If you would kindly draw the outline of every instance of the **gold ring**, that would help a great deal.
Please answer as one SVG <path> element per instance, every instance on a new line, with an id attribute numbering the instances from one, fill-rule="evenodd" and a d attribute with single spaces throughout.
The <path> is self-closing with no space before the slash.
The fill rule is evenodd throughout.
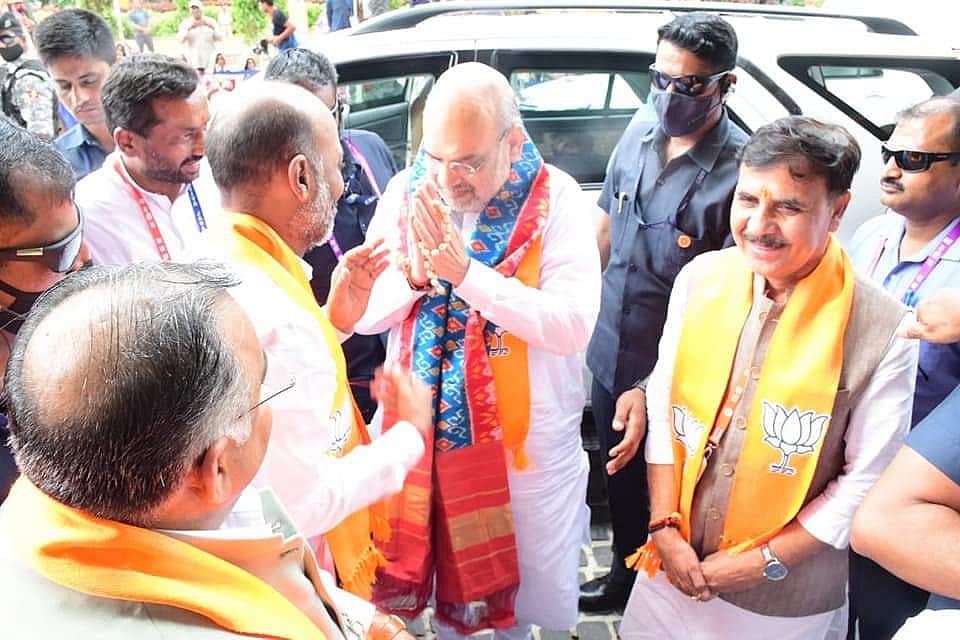
<path id="1" fill-rule="evenodd" d="M 697 601 L 701 601 L 701 597 L 699 594 L 695 594 L 690 596 L 692 600 Z"/>

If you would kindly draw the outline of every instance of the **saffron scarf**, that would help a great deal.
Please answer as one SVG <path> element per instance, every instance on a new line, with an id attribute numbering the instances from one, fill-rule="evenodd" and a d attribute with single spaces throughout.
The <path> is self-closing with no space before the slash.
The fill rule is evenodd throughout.
<path id="1" fill-rule="evenodd" d="M 720 545 L 732 555 L 761 546 L 792 521 L 804 504 L 830 424 L 843 361 L 843 341 L 853 301 L 855 277 L 852 264 L 836 238 L 831 236 L 825 255 L 812 273 L 799 282 L 790 296 L 767 349 L 747 423 L 742 451 L 737 463 Z M 740 335 L 753 303 L 753 275 L 740 250 L 733 248 L 720 253 L 710 276 L 690 293 L 676 359 L 670 396 L 672 418 L 675 479 L 680 494 L 677 509 L 681 516 L 681 535 L 691 541 L 691 508 L 696 488 L 706 463 L 704 455 L 711 430 L 723 406 L 728 386 L 737 385 L 740 372 L 732 372 Z M 654 544 L 650 540 L 626 562 L 653 575 L 661 567 Z"/>
<path id="2" fill-rule="evenodd" d="M 503 628 L 515 624 L 514 601 L 520 580 L 507 475 L 507 461 L 519 470 L 529 465 L 524 449 L 530 416 L 530 395 L 527 344 L 486 320 L 444 282 L 446 292 L 422 297 L 401 325 L 400 360 L 434 391 L 434 444 L 408 477 L 402 492 L 390 500 L 389 509 L 393 538 L 384 549 L 390 563 L 378 575 L 374 601 L 384 609 L 409 617 L 419 614 L 430 599 L 436 574 L 437 618 L 466 634 L 488 627 Z M 508 180 L 480 215 L 466 248 L 467 256 L 531 287 L 539 286 L 542 232 L 549 209 L 549 175 L 534 144 L 525 137 L 520 159 L 513 163 Z M 428 174 L 422 149 L 410 171 L 407 198 L 399 217 L 400 247 L 407 247 L 414 196 Z M 384 425 L 392 424 L 391 416 L 385 416 Z"/>
<path id="3" fill-rule="evenodd" d="M 10 523 L 11 541 L 18 555 L 48 580 L 75 591 L 108 599 L 164 605 L 193 612 L 210 620 L 220 627 L 239 634 L 292 640 L 323 639 L 324 635 L 300 610 L 270 586 L 245 570 L 177 539 L 157 532 L 96 517 L 58 502 L 21 477 L 15 484 L 4 506 L 4 516 Z"/>
<path id="4" fill-rule="evenodd" d="M 295 302 L 314 317 L 325 339 L 329 356 L 335 361 L 337 386 L 329 415 L 334 415 L 348 398 L 352 407 L 352 425 L 348 439 L 340 455 L 347 455 L 354 447 L 371 442 L 364 420 L 356 405 L 349 387 L 344 354 L 334 328 L 316 301 L 299 258 L 274 229 L 258 218 L 247 214 L 225 211 L 211 228 L 214 240 L 236 261 L 262 271 Z M 390 535 L 384 504 L 376 504 L 352 514 L 324 535 L 329 547 L 343 588 L 367 600 L 371 598 L 376 569 L 387 562 L 372 540 L 383 543 Z"/>

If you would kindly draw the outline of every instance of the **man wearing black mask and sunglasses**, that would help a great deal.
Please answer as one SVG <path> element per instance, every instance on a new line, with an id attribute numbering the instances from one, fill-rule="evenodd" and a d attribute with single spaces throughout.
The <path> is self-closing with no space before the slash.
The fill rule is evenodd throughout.
<path id="1" fill-rule="evenodd" d="M 592 408 L 606 466 L 608 492 L 613 532 L 614 559 L 611 573 L 581 586 L 580 611 L 597 612 L 623 608 L 636 575 L 624 567 L 624 559 L 646 541 L 649 517 L 646 476 L 642 455 L 634 459 L 646 433 L 645 382 L 657 360 L 657 345 L 662 334 L 670 292 L 679 270 L 697 254 L 722 248 L 730 235 L 729 210 L 737 174 L 735 154 L 748 136 L 729 118 L 724 104 L 736 79 L 737 37 L 731 25 L 719 17 L 701 12 L 681 15 L 659 29 L 656 59 L 650 68 L 652 105 L 657 115 L 654 122 L 636 117 L 626 130 L 610 160 L 599 204 L 605 212 L 597 234 L 604 268 L 601 311 L 586 358 L 593 375 Z"/>
<path id="2" fill-rule="evenodd" d="M 0 116 L 0 339 L 0 371 L 4 370 L 17 333 L 25 317 L 41 293 L 89 260 L 89 253 L 82 240 L 82 215 L 73 201 L 74 176 L 70 165 L 54 147 Z M 6 417 L 0 414 L 0 501 L 4 500 L 17 471 L 7 446 Z"/>
<path id="3" fill-rule="evenodd" d="M 264 79 L 297 84 L 318 97 L 330 110 L 339 127 L 343 157 L 344 192 L 338 201 L 333 235 L 327 243 L 308 252 L 304 258 L 313 268 L 312 288 L 319 305 L 325 304 L 329 295 L 331 274 L 346 252 L 363 243 L 382 191 L 397 171 L 395 163 L 385 142 L 374 132 L 343 128 L 343 108 L 337 88 L 336 68 L 325 55 L 305 49 L 292 49 L 282 52 L 271 61 L 264 73 Z M 371 399 L 369 386 L 376 368 L 383 364 L 385 357 L 384 344 L 380 337 L 355 334 L 343 343 L 352 391 L 365 420 L 370 423 L 376 410 L 376 402 Z"/>
<path id="4" fill-rule="evenodd" d="M 903 111 L 895 129 L 882 148 L 883 171 L 880 183 L 880 200 L 892 213 L 871 218 L 859 228 L 851 244 L 851 258 L 859 270 L 883 285 L 886 290 L 912 308 L 939 290 L 960 287 L 960 116 L 960 97 L 935 97 Z M 851 633 L 855 619 L 859 625 L 860 637 L 881 640 L 891 637 L 907 618 L 916 614 L 925 607 L 928 594 L 892 575 L 867 558 L 854 554 L 851 564 Z M 912 425 L 918 424 L 960 384 L 960 343 L 938 344 L 921 340 L 912 418 Z"/>

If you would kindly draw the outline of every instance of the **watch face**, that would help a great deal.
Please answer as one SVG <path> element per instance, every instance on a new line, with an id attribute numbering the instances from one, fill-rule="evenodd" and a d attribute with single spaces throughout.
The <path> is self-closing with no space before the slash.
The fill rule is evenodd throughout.
<path id="1" fill-rule="evenodd" d="M 774 560 L 766 565 L 764 572 L 766 578 L 771 581 L 780 581 L 787 577 L 788 571 L 787 567 L 781 562 Z"/>

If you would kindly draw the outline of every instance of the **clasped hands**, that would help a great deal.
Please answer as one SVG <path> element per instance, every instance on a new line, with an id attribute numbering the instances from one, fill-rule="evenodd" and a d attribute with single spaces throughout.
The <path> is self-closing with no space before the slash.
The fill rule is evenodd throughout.
<path id="1" fill-rule="evenodd" d="M 668 579 L 674 587 L 695 600 L 706 601 L 721 593 L 734 593 L 749 589 L 765 582 L 763 557 L 759 549 L 752 549 L 733 556 L 725 550 L 717 551 L 701 561 L 692 547 L 675 528 L 664 528 L 651 535 Z"/>
<path id="2" fill-rule="evenodd" d="M 461 235 L 461 230 L 451 224 L 448 213 L 436 185 L 427 180 L 414 195 L 410 228 L 408 254 L 410 258 L 410 268 L 409 277 L 413 285 L 421 287 L 431 284 L 431 277 L 446 281 L 457 287 L 463 282 L 470 264 Z"/>

